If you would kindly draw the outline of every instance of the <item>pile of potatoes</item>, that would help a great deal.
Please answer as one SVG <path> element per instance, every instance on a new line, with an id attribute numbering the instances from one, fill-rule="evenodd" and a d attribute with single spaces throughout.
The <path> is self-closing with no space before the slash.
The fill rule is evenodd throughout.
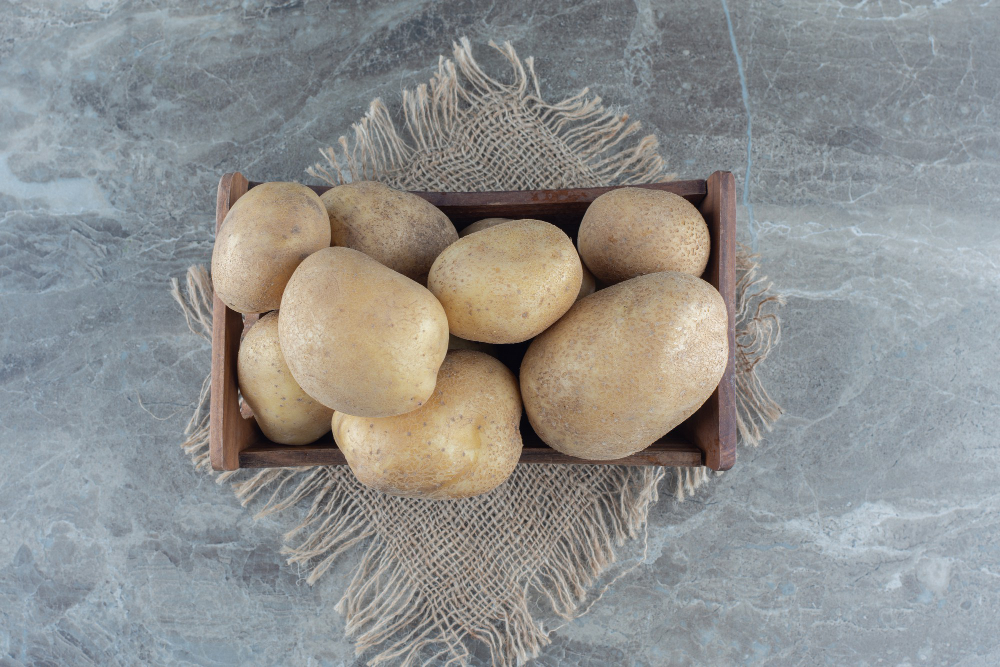
<path id="1" fill-rule="evenodd" d="M 330 431 L 355 475 L 366 485 L 395 495 L 439 499 L 470 497 L 494 489 L 510 476 L 520 456 L 522 406 L 540 439 L 564 454 L 589 460 L 614 460 L 644 449 L 689 417 L 709 398 L 723 375 L 728 357 L 727 312 L 721 295 L 701 277 L 711 252 L 708 227 L 696 208 L 677 194 L 627 187 L 606 192 L 590 205 L 580 225 L 577 244 L 558 227 L 539 220 L 482 219 L 459 232 L 444 213 L 420 197 L 372 181 L 340 185 L 320 195 L 299 184 L 273 182 L 254 187 L 235 203 L 217 234 L 211 273 L 218 298 L 240 313 L 265 313 L 243 336 L 237 361 L 239 388 L 264 434 L 274 442 L 292 445 L 312 443 Z M 503 345 L 526 345 L 518 376 L 496 358 Z"/>

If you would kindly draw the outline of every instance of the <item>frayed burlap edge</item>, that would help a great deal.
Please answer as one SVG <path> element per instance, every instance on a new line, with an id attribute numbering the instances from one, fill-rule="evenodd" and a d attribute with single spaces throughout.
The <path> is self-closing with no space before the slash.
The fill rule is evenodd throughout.
<path id="1" fill-rule="evenodd" d="M 757 448 L 766 432 L 770 432 L 773 424 L 782 413 L 782 409 L 770 396 L 759 379 L 756 368 L 780 341 L 781 326 L 776 310 L 785 303 L 784 297 L 772 292 L 773 284 L 759 274 L 758 257 L 742 245 L 737 248 L 737 275 L 735 315 L 736 321 L 735 378 L 737 406 L 736 416 L 740 444 Z M 693 494 L 713 477 L 724 473 L 711 474 L 710 468 L 702 467 L 677 469 L 673 482 L 673 495 L 679 502 Z"/>
<path id="2" fill-rule="evenodd" d="M 736 326 L 735 374 L 737 405 L 737 425 L 742 443 L 755 447 L 759 445 L 765 431 L 769 432 L 773 424 L 782 413 L 782 409 L 770 396 L 759 379 L 756 368 L 780 341 L 781 325 L 776 309 L 785 304 L 785 297 L 773 292 L 773 284 L 764 276 L 759 276 L 759 257 L 741 245 L 737 251 L 737 274 L 735 318 Z"/>
<path id="3" fill-rule="evenodd" d="M 535 620 L 531 612 L 532 592 L 546 600 L 555 614 L 567 622 L 587 612 L 613 584 L 644 561 L 644 556 L 606 583 L 584 609 L 579 608 L 590 589 L 606 569 L 616 561 L 616 548 L 644 533 L 648 510 L 658 500 L 657 487 L 663 471 L 650 471 L 651 479 L 629 484 L 624 468 L 616 478 L 606 480 L 604 493 L 624 490 L 614 507 L 599 507 L 580 515 L 555 544 L 554 556 L 515 593 L 514 603 L 488 616 L 488 622 L 453 624 L 433 614 L 433 605 L 410 575 L 403 562 L 386 556 L 387 546 L 374 528 L 363 520 L 358 497 L 327 468 L 314 468 L 287 474 L 287 470 L 265 470 L 234 484 L 237 496 L 244 505 L 259 496 L 268 495 L 255 517 L 287 510 L 308 499 L 313 499 L 303 520 L 285 535 L 286 542 L 298 542 L 283 549 L 289 564 L 307 566 L 307 582 L 312 584 L 346 551 L 363 543 L 367 545 L 336 609 L 346 619 L 345 635 L 354 639 L 357 654 L 390 641 L 390 645 L 369 661 L 369 665 L 397 664 L 402 665 L 431 664 L 437 658 L 448 657 L 444 664 L 466 664 L 470 657 L 463 641 L 470 636 L 487 645 L 496 664 L 522 663 L 537 655 L 550 641 L 553 629 Z M 436 654 L 422 653 L 431 646 L 443 647 Z"/>
<path id="4" fill-rule="evenodd" d="M 435 657 L 448 658 L 446 664 L 465 664 L 469 656 L 462 640 L 469 635 L 488 644 L 495 663 L 524 662 L 550 642 L 550 630 L 533 618 L 527 602 L 530 590 L 547 599 L 556 615 L 568 620 L 587 612 L 608 587 L 642 561 L 618 574 L 585 608 L 579 607 L 597 578 L 616 560 L 615 548 L 645 529 L 649 508 L 655 503 L 663 469 L 646 468 L 633 480 L 611 478 L 615 499 L 579 517 L 557 543 L 552 560 L 528 581 L 513 603 L 479 625 L 448 626 L 428 612 L 430 608 L 398 560 L 388 555 L 387 546 L 357 508 L 358 499 L 331 468 L 262 470 L 248 477 L 246 471 L 218 474 L 217 482 L 233 480 L 235 492 L 244 505 L 263 498 L 257 517 L 308 504 L 304 519 L 285 535 L 287 562 L 302 566 L 311 585 L 347 550 L 367 542 L 367 547 L 337 609 L 345 618 L 347 635 L 355 638 L 358 653 L 388 642 L 369 664 L 414 664 L 428 657 L 421 653 L 432 644 L 444 647 Z M 341 137 L 339 156 L 332 147 L 322 151 L 325 161 L 307 171 L 332 185 L 360 178 L 376 178 L 400 188 L 435 190 L 431 174 L 439 167 L 437 148 L 458 140 L 468 105 L 484 107 L 511 97 L 519 99 L 545 132 L 563 140 L 575 150 L 566 177 L 540 178 L 536 175 L 523 187 L 546 188 L 669 180 L 654 137 L 645 137 L 629 150 L 618 144 L 640 128 L 624 115 L 604 110 L 598 98 L 587 98 L 587 91 L 552 106 L 541 100 L 531 58 L 522 64 L 509 44 L 499 48 L 514 68 L 514 83 L 505 85 L 485 75 L 472 57 L 467 39 L 455 47 L 455 63 L 442 58 L 431 84 L 404 93 L 405 125 L 413 141 L 401 138 L 383 102 L 375 99 L 366 117 L 354 127 L 354 144 Z M 755 259 L 742 249 L 738 255 L 736 379 L 738 402 L 738 427 L 742 442 L 755 446 L 781 411 L 761 385 L 755 369 L 780 338 L 780 325 L 773 307 L 783 302 L 757 274 Z M 193 332 L 210 339 L 211 317 L 211 280 L 203 267 L 192 267 L 187 274 L 185 295 L 176 279 L 170 288 Z M 208 419 L 209 381 L 207 377 L 182 445 L 198 469 L 210 471 L 208 455 Z M 675 469 L 672 492 L 679 501 L 692 494 L 710 478 L 707 468 Z M 495 186 L 472 178 L 466 190 L 504 189 L 510 178 Z M 480 176 L 499 166 L 491 163 L 486 169 L 472 169 Z M 459 73 L 470 85 L 458 85 Z M 439 189 L 456 190 L 453 183 Z"/>
<path id="5" fill-rule="evenodd" d="M 191 332 L 211 343 L 212 333 L 212 311 L 213 287 L 208 270 L 203 266 L 190 266 L 186 273 L 186 291 L 182 293 L 179 281 L 175 278 L 171 280 L 170 294 L 178 304 Z M 205 472 L 212 472 L 209 456 L 209 411 L 211 380 L 210 372 L 203 382 L 196 407 L 184 431 L 187 438 L 181 445 L 185 453 L 189 455 L 196 469 Z"/>
<path id="6" fill-rule="evenodd" d="M 365 521 L 348 486 L 337 482 L 327 467 L 304 469 L 267 469 L 234 481 L 234 491 L 243 506 L 266 495 L 255 516 L 266 516 L 309 502 L 309 507 L 299 524 L 285 534 L 283 552 L 289 565 L 301 565 L 311 586 L 348 550 L 367 541 L 367 547 L 336 609 L 345 617 L 347 636 L 354 637 L 359 654 L 408 630 L 369 663 L 375 666 L 399 659 L 400 664 L 414 664 L 423 649 L 434 643 L 444 647 L 436 657 L 452 656 L 445 664 L 465 664 L 468 655 L 460 633 L 451 628 L 442 631 L 433 615 L 424 614 L 426 603 L 410 604 L 421 597 L 399 561 L 386 557 L 385 545 L 370 524 Z M 619 483 L 624 491 L 615 506 L 579 515 L 574 527 L 563 535 L 548 568 L 538 571 L 518 597 L 518 604 L 497 623 L 463 630 L 487 644 L 494 656 L 511 656 L 520 663 L 536 655 L 548 642 L 552 629 L 534 621 L 529 610 L 528 593 L 533 590 L 547 599 L 556 615 L 568 621 L 587 612 L 613 583 L 643 562 L 644 557 L 612 579 L 583 610 L 578 607 L 589 588 L 616 559 L 615 547 L 645 530 L 647 513 L 658 499 L 657 488 L 665 470 L 649 469 L 642 484 Z M 756 370 L 780 339 L 780 321 L 773 309 L 784 302 L 758 270 L 754 257 L 741 248 L 738 257 L 736 357 L 737 415 L 741 444 L 755 446 L 782 411 L 760 383 Z M 184 295 L 176 278 L 170 289 L 193 333 L 211 339 L 211 282 L 205 267 L 195 266 L 188 269 Z M 220 484 L 246 472 L 213 473 L 208 458 L 209 376 L 205 379 L 182 446 L 198 469 L 212 473 Z M 679 501 L 693 494 L 711 478 L 707 467 L 673 469 L 673 494 Z"/>
<path id="7" fill-rule="evenodd" d="M 513 70 L 513 81 L 506 84 L 486 75 L 474 58 L 468 38 L 463 38 L 453 47 L 453 60 L 441 57 L 431 82 L 403 92 L 404 125 L 409 138 L 403 138 L 382 99 L 376 98 L 363 119 L 353 126 L 353 142 L 341 136 L 337 146 L 320 149 L 325 160 L 307 169 L 308 174 L 334 185 L 361 179 L 376 179 L 401 189 L 476 191 L 511 189 L 512 181 L 522 189 L 545 189 L 670 181 L 654 135 L 645 136 L 629 149 L 621 143 L 641 130 L 641 124 L 620 113 L 605 108 L 600 97 L 591 96 L 588 88 L 556 104 L 547 103 L 541 95 L 532 57 L 521 60 L 509 42 L 499 46 L 491 41 L 490 45 L 506 58 Z M 530 117 L 531 134 L 525 139 L 550 156 L 556 155 L 563 167 L 558 174 L 532 174 L 521 179 L 516 172 L 524 166 L 508 158 L 501 145 L 484 157 L 451 150 L 458 141 L 486 141 L 490 137 L 479 130 L 510 122 L 500 117 L 511 113 Z M 469 173 L 456 178 L 456 161 Z M 441 182 L 439 174 L 447 169 L 449 181 Z"/>

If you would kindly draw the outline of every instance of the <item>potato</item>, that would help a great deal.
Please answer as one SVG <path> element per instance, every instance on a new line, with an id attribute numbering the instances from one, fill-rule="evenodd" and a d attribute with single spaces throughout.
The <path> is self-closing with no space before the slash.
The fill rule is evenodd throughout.
<path id="1" fill-rule="evenodd" d="M 519 343 L 537 335 L 564 314 L 574 302 L 580 290 L 582 279 L 582 265 L 571 240 L 558 228 L 546 222 L 526 219 L 508 222 L 470 235 L 449 246 L 434 262 L 428 280 L 428 287 L 441 302 L 447 314 L 451 333 L 469 340 L 500 344 Z"/>
<path id="2" fill-rule="evenodd" d="M 444 213 L 422 198 L 411 193 L 394 189 L 384 184 L 371 181 L 361 181 L 335 187 L 323 194 L 321 198 L 329 217 L 333 245 L 351 248 L 362 252 L 388 267 L 424 285 L 432 263 L 445 248 L 458 239 L 455 227 Z"/>
<path id="3" fill-rule="evenodd" d="M 586 211 L 579 228 L 578 241 L 579 250 L 584 262 L 597 279 L 607 284 L 614 284 L 641 275 L 665 271 L 679 271 L 700 277 L 707 265 L 710 249 L 710 236 L 707 224 L 697 209 L 684 198 L 669 192 L 637 188 L 620 188 L 603 194 L 593 201 Z"/>
<path id="4" fill-rule="evenodd" d="M 578 300 L 590 295 L 596 291 L 596 283 L 595 278 L 591 272 L 586 268 L 588 267 L 582 265 L 582 282 L 581 287 L 576 299 Z"/>
<path id="5" fill-rule="evenodd" d="M 334 437 L 354 474 L 366 485 L 393 495 L 434 499 L 464 498 L 488 492 L 504 482 L 514 470 L 522 448 L 520 431 L 521 403 L 516 378 L 502 363 L 483 353 L 464 350 L 449 353 L 441 366 L 434 394 L 421 408 L 403 415 L 376 419 L 349 416 L 337 411 L 332 420 Z"/>
<path id="6" fill-rule="evenodd" d="M 301 263 L 287 285 L 279 313 L 279 341 L 290 371 L 305 392 L 327 407 L 353 415 L 382 418 L 419 408 L 433 393 L 437 373 L 447 351 L 449 333 L 444 309 L 426 288 L 355 250 L 337 247 L 320 250 Z"/>
<path id="7" fill-rule="evenodd" d="M 577 302 L 563 318 L 532 341 L 520 367 L 520 386 L 530 423 L 542 440 L 561 453 L 585 459 L 615 460 L 646 448 L 690 416 L 709 398 L 723 375 L 729 358 L 727 309 L 721 295 L 709 283 L 685 273 L 663 272 L 638 277 L 601 290 Z"/>
<path id="8" fill-rule="evenodd" d="M 463 238 L 473 233 L 507 222 L 512 220 L 509 218 L 497 218 L 487 218 L 474 222 L 458 232 L 459 236 Z"/>
<path id="9" fill-rule="evenodd" d="M 229 308 L 242 313 L 257 313 L 277 309 L 286 284 L 299 263 L 315 251 L 330 245 L 330 230 L 324 207 L 318 196 L 308 187 L 296 183 L 271 182 L 258 185 L 239 198 L 231 208 L 217 234 L 212 257 L 212 279 L 215 293 Z"/>
<path id="10" fill-rule="evenodd" d="M 237 363 L 238 384 L 244 400 L 253 411 L 257 422 L 265 436 L 274 442 L 291 445 L 310 444 L 329 431 L 333 411 L 317 402 L 302 390 L 291 375 L 279 345 L 278 332 L 278 312 L 271 311 L 256 322 L 245 334 L 239 348 Z"/>

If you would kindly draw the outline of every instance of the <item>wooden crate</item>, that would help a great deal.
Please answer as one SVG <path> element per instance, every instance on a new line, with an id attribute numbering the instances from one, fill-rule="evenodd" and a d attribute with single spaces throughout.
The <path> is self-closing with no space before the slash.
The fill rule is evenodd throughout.
<path id="1" fill-rule="evenodd" d="M 714 470 L 728 470 L 735 462 L 736 428 L 734 370 L 735 227 L 735 183 L 731 172 L 715 172 L 706 180 L 678 181 L 637 186 L 677 193 L 697 206 L 708 223 L 712 245 L 709 264 L 703 277 L 721 292 L 729 315 L 729 360 L 721 383 L 707 402 L 688 420 L 643 451 L 615 461 L 586 461 L 564 455 L 546 446 L 532 430 L 526 416 L 522 421 L 523 448 L 520 463 L 691 466 L 705 465 Z M 303 446 L 274 444 L 263 435 L 252 417 L 244 418 L 240 412 L 237 381 L 237 355 L 245 318 L 214 298 L 213 323 L 210 434 L 210 458 L 214 470 L 295 466 L 340 465 L 347 463 L 329 433 L 316 443 Z M 602 188 L 482 193 L 416 193 L 442 210 L 459 229 L 485 217 L 532 218 L 555 223 L 574 239 L 586 207 L 598 196 L 614 188 Z M 226 173 L 219 183 L 217 199 L 217 230 L 237 199 L 259 183 L 250 182 L 240 173 Z M 515 373 L 527 344 L 501 347 L 503 360 Z M 312 186 L 320 194 L 330 188 L 323 186 Z"/>

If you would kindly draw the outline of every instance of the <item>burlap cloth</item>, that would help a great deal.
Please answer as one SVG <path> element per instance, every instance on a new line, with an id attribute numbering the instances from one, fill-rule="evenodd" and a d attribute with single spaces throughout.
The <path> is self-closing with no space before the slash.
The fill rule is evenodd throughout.
<path id="1" fill-rule="evenodd" d="M 231 482 L 239 499 L 262 516 L 300 506 L 300 521 L 285 535 L 287 563 L 300 565 L 311 585 L 348 549 L 361 549 L 361 559 L 336 609 L 346 618 L 346 633 L 355 640 L 358 654 L 373 648 L 370 664 L 466 664 L 475 641 L 487 644 L 493 664 L 507 665 L 533 658 L 550 640 L 551 620 L 576 618 L 593 604 L 593 585 L 614 560 L 625 542 L 640 535 L 664 474 L 670 474 L 674 496 L 681 500 L 709 479 L 706 468 L 665 470 L 657 467 L 520 465 L 506 483 L 487 495 L 460 501 L 425 501 L 388 496 L 361 486 L 347 467 L 292 468 L 219 474 L 219 482 Z M 606 110 L 587 90 L 553 105 L 542 100 L 531 57 L 522 62 L 508 43 L 498 48 L 514 69 L 510 84 L 489 77 L 474 60 L 468 41 L 463 39 L 450 59 L 442 58 L 429 84 L 403 94 L 402 128 L 398 128 L 382 100 L 374 100 L 365 118 L 353 126 L 353 139 L 340 138 L 339 149 L 323 149 L 325 162 L 308 169 L 309 174 L 333 184 L 360 178 L 383 181 L 399 189 L 473 191 L 578 187 L 647 182 L 669 179 L 654 136 L 631 140 L 640 127 L 623 114 Z M 736 363 L 741 443 L 755 445 L 780 410 L 758 381 L 755 371 L 781 333 L 771 305 L 781 303 L 757 273 L 751 257 L 739 254 Z M 211 325 L 211 283 L 203 267 L 188 271 L 185 295 L 176 280 L 172 289 L 192 330 L 208 338 Z M 208 471 L 207 381 L 183 446 L 198 467 Z"/>

